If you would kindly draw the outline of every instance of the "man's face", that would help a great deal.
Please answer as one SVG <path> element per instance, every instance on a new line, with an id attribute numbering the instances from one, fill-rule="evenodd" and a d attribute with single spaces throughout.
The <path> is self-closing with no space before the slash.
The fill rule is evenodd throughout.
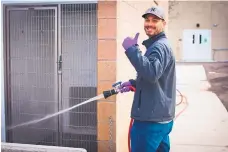
<path id="1" fill-rule="evenodd" d="M 156 35 L 163 31 L 164 27 L 165 27 L 166 23 L 165 21 L 161 19 L 156 16 L 149 14 L 145 17 L 144 25 L 144 29 L 146 33 L 147 36 L 151 37 Z"/>

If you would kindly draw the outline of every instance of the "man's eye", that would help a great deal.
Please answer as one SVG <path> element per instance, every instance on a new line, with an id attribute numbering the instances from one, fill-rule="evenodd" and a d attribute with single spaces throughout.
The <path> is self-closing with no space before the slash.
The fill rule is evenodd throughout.
<path id="1" fill-rule="evenodd" d="M 153 18 L 152 22 L 158 22 L 158 20 L 154 19 Z"/>
<path id="2" fill-rule="evenodd" d="M 146 18 L 146 22 L 149 22 L 151 20 L 147 19 Z"/>

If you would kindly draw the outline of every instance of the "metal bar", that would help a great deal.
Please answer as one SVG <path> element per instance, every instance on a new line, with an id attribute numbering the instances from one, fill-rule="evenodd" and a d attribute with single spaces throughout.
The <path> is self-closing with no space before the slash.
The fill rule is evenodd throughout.
<path id="1" fill-rule="evenodd" d="M 64 1 L 66 0 L 57 0 L 53 2 L 49 2 L 46 0 L 41 1 L 41 0 L 40 1 L 40 2 L 22 1 L 19 2 L 20 1 L 18 0 L 18 3 L 17 1 L 12 1 L 12 2 L 8 0 L 9 1 L 2 1 L 2 4 L 11 5 L 26 5 L 24 4 L 29 5 L 41 5 L 46 4 L 44 5 L 50 4 L 48 5 L 53 4 L 61 4 L 59 3 L 64 4 L 83 4 L 81 3 L 86 4 L 94 4 L 98 3 L 98 0 L 94 0 L 82 1 L 68 0 Z"/>
<path id="2" fill-rule="evenodd" d="M 1 101 L 2 110 L 1 112 L 2 116 L 0 116 L 4 119 L 1 121 L 5 123 L 0 125 L 2 125 L 2 132 L 3 130 L 1 137 L 2 135 L 2 142 L 6 142 L 6 136 L 7 116 L 6 118 L 7 107 L 6 96 L 7 98 L 6 92 L 7 88 L 6 81 L 3 80 L 6 80 L 6 62 L 6 31 L 3 29 L 6 29 L 6 10 L 4 5 L 0 6 L 2 7 L 1 12 L 2 10 L 2 21 L 3 21 L 1 25 L 3 26 L 1 28 L 3 40 L 3 46 L 0 48 L 3 49 L 1 53 L 1 59 L 2 57 L 1 65 L 2 63 L 1 69 L 2 67 L 1 72 L 3 72 L 3 74 L 1 78 L 1 83 L 0 83 L 2 88 L 4 88 L 4 90 L 2 90 L 2 97 L 3 101 Z"/>
<path id="3" fill-rule="evenodd" d="M 11 102 L 10 93 L 11 95 L 10 86 L 10 73 L 9 75 L 10 67 L 10 59 L 9 61 L 10 53 L 10 32 L 9 28 L 10 24 L 10 10 L 7 9 L 6 12 L 6 43 L 5 61 L 6 66 L 5 75 L 5 81 L 6 81 L 5 85 L 6 90 L 7 90 L 5 94 L 6 94 L 6 101 L 5 99 L 6 107 L 6 123 L 7 121 L 6 127 L 8 127 L 10 126 L 12 121 L 11 118 Z M 11 135 L 12 137 L 12 131 L 10 130 L 8 130 L 6 134 L 6 138 L 7 142 L 12 142 Z"/>
<path id="4" fill-rule="evenodd" d="M 58 8 L 57 10 L 58 14 L 57 18 L 58 22 L 57 37 L 56 35 L 58 42 L 57 40 L 58 46 L 58 50 L 57 54 L 58 58 L 62 53 L 61 38 L 61 4 L 58 4 L 57 8 Z M 61 71 L 58 71 L 58 109 L 59 111 L 62 110 L 62 88 L 61 84 L 62 78 Z M 58 143 L 58 145 L 62 146 L 62 129 L 63 131 L 62 126 L 62 115 L 58 116 L 58 135 L 56 136 L 59 136 Z"/>
<path id="5" fill-rule="evenodd" d="M 56 7 L 31 7 L 27 6 L 29 7 L 21 7 L 23 8 L 15 7 L 8 7 L 8 10 L 12 11 L 13 10 L 31 10 L 29 9 L 38 10 L 47 10 L 54 9 L 55 11 Z"/>
<path id="6" fill-rule="evenodd" d="M 54 61 L 54 66 L 55 72 L 54 70 L 55 76 L 54 75 L 55 80 L 55 84 L 54 89 L 56 93 L 55 96 L 55 100 L 57 103 L 57 111 L 59 111 L 59 91 L 58 87 L 59 89 L 58 74 L 58 63 L 57 65 L 58 59 L 58 53 L 59 55 L 58 50 L 58 7 L 56 7 L 54 8 L 55 14 L 55 18 L 54 16 L 55 20 L 54 18 L 55 22 L 55 33 L 54 38 L 55 36 L 55 41 L 54 41 L 55 43 L 54 48 L 55 46 L 54 53 L 55 51 L 54 59 L 55 63 Z M 56 139 L 56 141 L 59 146 L 59 139 L 60 141 L 58 133 L 59 131 L 59 117 L 61 116 L 58 116 L 57 123 Z"/>

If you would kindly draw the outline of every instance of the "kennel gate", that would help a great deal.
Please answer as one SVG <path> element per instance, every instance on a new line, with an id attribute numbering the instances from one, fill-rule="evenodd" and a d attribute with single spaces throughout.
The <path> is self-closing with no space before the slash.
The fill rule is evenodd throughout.
<path id="1" fill-rule="evenodd" d="M 97 4 L 59 4 L 55 6 L 9 7 L 6 8 L 6 27 L 7 31 L 6 36 L 6 59 L 7 119 L 7 126 L 15 125 L 24 122 L 40 118 L 81 102 L 89 98 L 96 96 L 97 88 Z M 7 133 L 8 141 L 13 142 L 30 144 L 55 145 L 85 148 L 88 152 L 97 150 L 97 111 L 96 102 L 91 103 L 75 109 L 69 112 L 42 122 L 24 127 L 15 129 Z"/>

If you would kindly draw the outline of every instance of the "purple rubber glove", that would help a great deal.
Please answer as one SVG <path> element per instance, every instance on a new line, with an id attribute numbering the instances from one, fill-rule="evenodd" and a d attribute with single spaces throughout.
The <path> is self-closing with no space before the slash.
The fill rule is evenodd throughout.
<path id="1" fill-rule="evenodd" d="M 120 90 L 121 93 L 125 93 L 131 91 L 130 87 L 128 86 L 125 87 L 121 89 Z"/>
<path id="2" fill-rule="evenodd" d="M 138 39 L 139 35 L 139 33 L 137 33 L 134 38 L 135 39 L 133 39 L 129 37 L 125 38 L 122 44 L 123 48 L 126 50 L 132 46 L 136 44 L 137 44 Z"/>
<path id="3" fill-rule="evenodd" d="M 131 81 L 127 81 L 127 82 L 122 83 L 120 87 L 120 92 L 123 93 L 131 91 L 130 87 L 133 85 L 129 82 Z"/>

